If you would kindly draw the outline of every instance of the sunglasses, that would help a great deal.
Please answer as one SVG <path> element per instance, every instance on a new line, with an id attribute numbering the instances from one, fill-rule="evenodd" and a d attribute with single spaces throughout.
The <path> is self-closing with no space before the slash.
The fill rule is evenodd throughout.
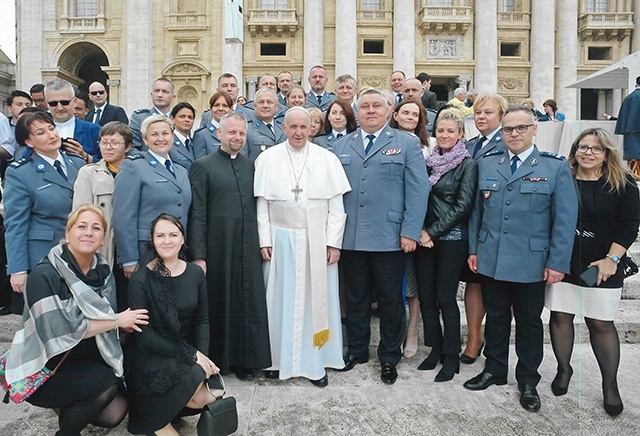
<path id="1" fill-rule="evenodd" d="M 94 96 L 98 95 L 102 95 L 107 91 L 103 90 L 98 90 L 100 91 L 91 91 L 90 94 Z"/>
<path id="2" fill-rule="evenodd" d="M 60 104 L 63 106 L 68 106 L 71 102 L 71 100 L 62 100 L 58 101 L 48 101 L 48 105 L 51 107 L 57 107 L 59 103 Z"/>

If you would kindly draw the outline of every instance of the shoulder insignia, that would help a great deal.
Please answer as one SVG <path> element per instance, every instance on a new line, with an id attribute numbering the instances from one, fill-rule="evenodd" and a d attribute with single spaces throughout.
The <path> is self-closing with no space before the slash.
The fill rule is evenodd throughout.
<path id="1" fill-rule="evenodd" d="M 494 137 L 496 142 L 498 142 L 502 141 L 502 136 L 498 134 Z"/>
<path id="2" fill-rule="evenodd" d="M 560 160 L 564 160 L 565 158 L 564 156 L 554 153 L 546 151 L 539 151 L 540 156 L 549 157 L 554 158 Z"/>
<path id="3" fill-rule="evenodd" d="M 154 158 L 148 161 L 149 165 L 155 168 L 158 166 L 159 162 Z"/>
<path id="4" fill-rule="evenodd" d="M 28 156 L 13 162 L 9 165 L 12 167 L 17 168 L 23 165 L 32 160 L 33 159 L 29 156 Z"/>
<path id="5" fill-rule="evenodd" d="M 133 112 L 134 114 L 138 114 L 149 113 L 151 112 L 151 110 L 146 108 L 140 108 L 142 109 L 138 109 Z"/>
<path id="6" fill-rule="evenodd" d="M 143 159 L 144 157 L 144 155 L 137 153 L 135 154 L 131 154 L 127 156 L 127 159 L 131 161 L 134 161 L 139 159 Z"/>
<path id="7" fill-rule="evenodd" d="M 38 162 L 35 167 L 37 172 L 45 172 L 46 168 L 46 164 L 45 163 L 41 161 L 42 162 Z"/>
<path id="8" fill-rule="evenodd" d="M 484 158 L 491 156 L 493 156 L 500 155 L 504 153 L 504 150 L 500 149 L 496 150 L 493 150 L 490 152 L 482 156 Z"/>

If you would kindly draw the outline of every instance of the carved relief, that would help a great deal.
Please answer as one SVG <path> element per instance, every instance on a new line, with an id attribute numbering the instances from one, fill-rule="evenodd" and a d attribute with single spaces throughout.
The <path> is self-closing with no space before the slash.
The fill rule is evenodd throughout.
<path id="1" fill-rule="evenodd" d="M 172 76 L 176 75 L 180 76 L 191 75 L 189 76 L 198 75 L 206 75 L 208 74 L 204 69 L 197 65 L 192 63 L 179 63 L 169 68 L 164 74 L 168 76 Z"/>
<path id="2" fill-rule="evenodd" d="M 359 84 L 360 88 L 365 87 L 370 87 L 378 89 L 387 88 L 388 84 L 387 77 L 385 76 L 361 76 L 359 79 Z"/>
<path id="3" fill-rule="evenodd" d="M 460 46 L 458 38 L 427 38 L 427 52 L 426 56 L 429 58 L 456 58 L 460 57 Z"/>
<path id="4" fill-rule="evenodd" d="M 199 41 L 195 40 L 187 40 L 183 41 L 177 41 L 176 51 L 177 57 L 186 57 L 184 56 L 193 57 L 199 57 Z"/>
<path id="5" fill-rule="evenodd" d="M 498 78 L 498 84 L 499 90 L 507 92 L 522 91 L 526 91 L 526 85 L 524 79 L 510 78 Z"/>

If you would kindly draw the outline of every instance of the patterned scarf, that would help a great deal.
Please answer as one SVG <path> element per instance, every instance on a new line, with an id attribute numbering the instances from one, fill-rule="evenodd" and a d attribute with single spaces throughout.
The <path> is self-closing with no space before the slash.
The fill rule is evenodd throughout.
<path id="1" fill-rule="evenodd" d="M 470 155 L 462 139 L 460 139 L 451 150 L 445 153 L 442 153 L 442 149 L 438 146 L 434 148 L 432 153 L 426 160 L 426 164 L 431 170 L 429 180 L 431 186 L 435 185 L 444 174 L 458 166 L 465 158 L 470 157 Z"/>
<path id="2" fill-rule="evenodd" d="M 63 301 L 56 292 L 35 302 L 31 307 L 27 306 L 21 321 L 21 327 L 15 335 L 7 362 L 6 375 L 7 383 L 13 383 L 39 371 L 44 367 L 49 359 L 75 347 L 83 338 L 89 326 L 89 320 L 116 320 L 116 315 L 110 301 L 115 301 L 115 281 L 111 272 L 100 286 L 91 286 L 80 279 L 64 259 L 62 243 L 51 249 L 47 257 L 51 264 L 64 280 L 73 296 Z M 119 378 L 123 373 L 123 353 L 115 329 L 95 336 L 96 343 L 102 357 Z M 108 263 L 103 256 L 96 254 L 92 266 L 95 270 Z M 90 272 L 88 281 L 93 282 L 96 278 L 97 273 Z"/>

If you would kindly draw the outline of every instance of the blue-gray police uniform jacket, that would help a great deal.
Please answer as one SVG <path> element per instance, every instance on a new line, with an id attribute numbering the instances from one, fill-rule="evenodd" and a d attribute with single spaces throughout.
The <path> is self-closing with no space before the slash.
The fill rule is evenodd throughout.
<path id="1" fill-rule="evenodd" d="M 332 150 L 333 146 L 338 139 L 333 133 L 328 133 L 330 134 L 327 134 L 315 137 L 312 142 L 326 149 L 331 150 Z"/>
<path id="2" fill-rule="evenodd" d="M 188 220 L 188 213 L 191 201 L 191 189 L 187 170 L 173 163 L 175 177 L 148 152 L 144 153 L 130 156 L 123 162 L 115 179 L 113 202 L 113 225 L 118 253 L 118 263 L 122 264 L 137 261 L 146 251 L 146 244 L 150 236 L 150 224 L 159 214 L 164 212 L 176 216 L 186 228 Z"/>
<path id="3" fill-rule="evenodd" d="M 194 147 L 194 139 L 191 140 L 190 150 L 187 150 L 184 143 L 178 138 L 174 134 L 174 138 L 173 145 L 169 152 L 169 156 L 172 161 L 173 162 L 185 168 L 189 172 L 192 164 L 195 160 Z"/>
<path id="4" fill-rule="evenodd" d="M 330 103 L 337 99 L 337 96 L 333 93 L 328 93 L 325 91 L 322 95 L 321 104 L 319 104 L 316 96 L 311 90 L 307 95 L 307 101 L 305 107 L 308 108 L 319 108 L 322 112 L 326 112 Z"/>
<path id="5" fill-rule="evenodd" d="M 483 156 L 495 150 L 501 150 L 505 148 L 504 144 L 502 140 L 502 134 L 499 130 L 487 143 L 483 144 L 482 148 L 479 151 L 477 156 L 474 156 L 475 147 L 478 140 L 479 141 L 482 136 L 483 135 L 479 135 L 471 139 L 467 143 L 467 149 L 471 157 L 478 160 Z"/>
<path id="6" fill-rule="evenodd" d="M 217 128 L 212 124 L 211 123 L 202 126 L 195 131 L 193 136 L 194 154 L 196 159 L 209 155 L 219 148 L 221 142 L 217 134 Z"/>
<path id="7" fill-rule="evenodd" d="M 264 122 L 256 119 L 248 121 L 248 129 L 246 143 L 241 152 L 242 154 L 247 156 L 254 160 L 258 157 L 260 153 L 268 148 L 285 141 L 287 139 L 282 127 L 280 120 L 275 119 L 272 124 L 275 134 L 271 132 Z"/>
<path id="8" fill-rule="evenodd" d="M 469 253 L 478 255 L 478 273 L 502 281 L 522 283 L 532 283 L 542 281 L 545 267 L 568 274 L 578 213 L 578 203 L 576 191 L 568 162 L 562 157 L 552 153 L 541 152 L 535 146 L 534 152 L 519 166 L 515 173 L 511 174 L 509 154 L 506 150 L 498 150 L 488 154 L 479 160 L 479 180 L 475 203 L 469 223 Z"/>
<path id="9" fill-rule="evenodd" d="M 132 140 L 133 149 L 137 149 L 139 151 L 145 151 L 147 148 L 142 138 L 140 129 L 143 121 L 150 116 L 157 114 L 165 115 L 167 114 L 162 114 L 153 107 L 150 109 L 146 109 L 146 108 L 135 110 L 131 116 L 129 123 L 129 127 L 130 127 L 133 133 L 133 142 Z M 135 153 L 135 150 L 132 152 Z"/>
<path id="10" fill-rule="evenodd" d="M 366 156 L 361 135 L 367 135 L 360 128 L 334 143 L 333 151 L 341 162 L 352 188 L 343 198 L 345 210 L 347 217 L 342 248 L 348 250 L 384 252 L 401 250 L 400 240 L 401 236 L 418 241 L 426 214 L 430 187 L 424 159 L 417 136 L 385 126 L 369 152 Z"/>
<path id="11" fill-rule="evenodd" d="M 251 118 L 255 119 L 255 102 L 252 100 L 243 105 L 244 111 L 243 116 L 249 119 Z M 281 102 L 278 102 L 279 106 L 274 118 L 282 122 L 285 114 L 289 107 Z"/>
<path id="12" fill-rule="evenodd" d="M 5 234 L 8 263 L 7 274 L 32 270 L 42 258 L 47 255 L 50 249 L 64 239 L 67 219 L 72 209 L 73 188 L 79 169 L 87 163 L 77 155 L 60 152 L 66 163 L 67 181 L 54 168 L 35 152 L 27 157 L 13 163 L 8 168 L 5 176 L 4 199 L 6 235 Z"/>

